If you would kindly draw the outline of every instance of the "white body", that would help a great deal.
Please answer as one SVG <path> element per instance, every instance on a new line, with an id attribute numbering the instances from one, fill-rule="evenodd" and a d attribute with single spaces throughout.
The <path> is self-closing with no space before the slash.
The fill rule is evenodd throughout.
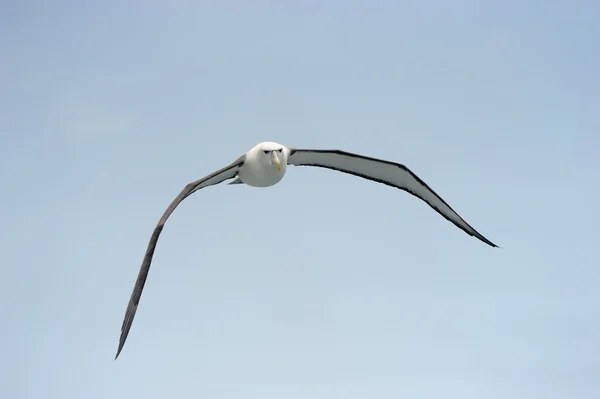
<path id="1" fill-rule="evenodd" d="M 268 187 L 277 184 L 285 175 L 289 153 L 289 149 L 280 144 L 272 142 L 263 142 L 250 149 L 246 154 L 246 160 L 238 172 L 239 179 L 246 184 L 253 187 Z M 274 163 L 279 161 L 279 167 Z"/>

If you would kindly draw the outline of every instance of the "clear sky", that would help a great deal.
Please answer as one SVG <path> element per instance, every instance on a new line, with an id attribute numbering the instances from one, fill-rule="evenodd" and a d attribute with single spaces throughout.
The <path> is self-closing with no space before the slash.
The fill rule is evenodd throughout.
<path id="1" fill-rule="evenodd" d="M 600 96 L 599 2 L 589 1 L 363 1 L 133 1 L 81 2 L 3 1 L 0 16 L 0 174 L 1 180 L 0 395 L 3 399 L 236 398 L 427 398 L 444 399 L 596 398 L 600 396 L 599 248 Z M 332 171 L 291 167 L 282 183 L 268 189 L 223 185 L 206 189 L 187 199 L 173 214 L 161 236 L 133 328 L 121 356 L 114 362 L 122 319 L 150 234 L 165 208 L 187 183 L 222 167 L 262 140 L 300 147 L 336 148 L 404 163 L 429 184 L 476 229 L 503 248 L 493 249 L 460 231 L 421 202 L 402 191 Z"/>

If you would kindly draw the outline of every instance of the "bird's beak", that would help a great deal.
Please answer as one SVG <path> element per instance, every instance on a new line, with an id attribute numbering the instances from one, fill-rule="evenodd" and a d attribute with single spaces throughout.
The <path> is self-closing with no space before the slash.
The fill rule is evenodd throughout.
<path id="1" fill-rule="evenodd" d="M 276 152 L 273 152 L 273 154 L 274 160 L 277 165 L 278 170 L 279 172 L 281 168 L 281 164 L 278 156 Z"/>

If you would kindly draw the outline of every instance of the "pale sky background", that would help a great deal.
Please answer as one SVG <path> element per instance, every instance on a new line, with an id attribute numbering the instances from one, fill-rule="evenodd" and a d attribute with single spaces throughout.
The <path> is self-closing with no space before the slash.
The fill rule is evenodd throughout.
<path id="1" fill-rule="evenodd" d="M 308 1 L 148 1 L 68 2 L 2 1 L 0 16 L 1 251 L 0 306 L 0 395 L 1 399 L 190 398 L 301 398 L 588 399 L 600 397 L 600 300 L 599 287 L 600 119 L 600 3 L 593 1 L 461 1 L 410 2 Z M 300 147 L 337 148 L 406 163 L 480 232 L 503 248 L 493 249 L 462 232 L 412 196 L 395 189 L 331 171 L 291 167 L 282 183 L 268 189 L 221 185 L 198 192 L 175 211 L 162 234 L 131 334 L 119 359 L 114 361 L 122 319 L 150 234 L 165 208 L 187 183 L 229 163 L 261 140 Z"/>

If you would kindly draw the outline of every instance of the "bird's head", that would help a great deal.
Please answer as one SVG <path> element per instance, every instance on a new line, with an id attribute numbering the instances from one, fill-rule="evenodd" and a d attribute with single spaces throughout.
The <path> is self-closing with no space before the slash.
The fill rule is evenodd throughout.
<path id="1" fill-rule="evenodd" d="M 287 159 L 288 155 L 287 150 L 283 145 L 277 143 L 271 142 L 265 142 L 260 145 L 259 152 L 259 156 L 263 158 L 271 167 L 276 167 L 278 171 L 285 170 L 287 163 Z"/>

